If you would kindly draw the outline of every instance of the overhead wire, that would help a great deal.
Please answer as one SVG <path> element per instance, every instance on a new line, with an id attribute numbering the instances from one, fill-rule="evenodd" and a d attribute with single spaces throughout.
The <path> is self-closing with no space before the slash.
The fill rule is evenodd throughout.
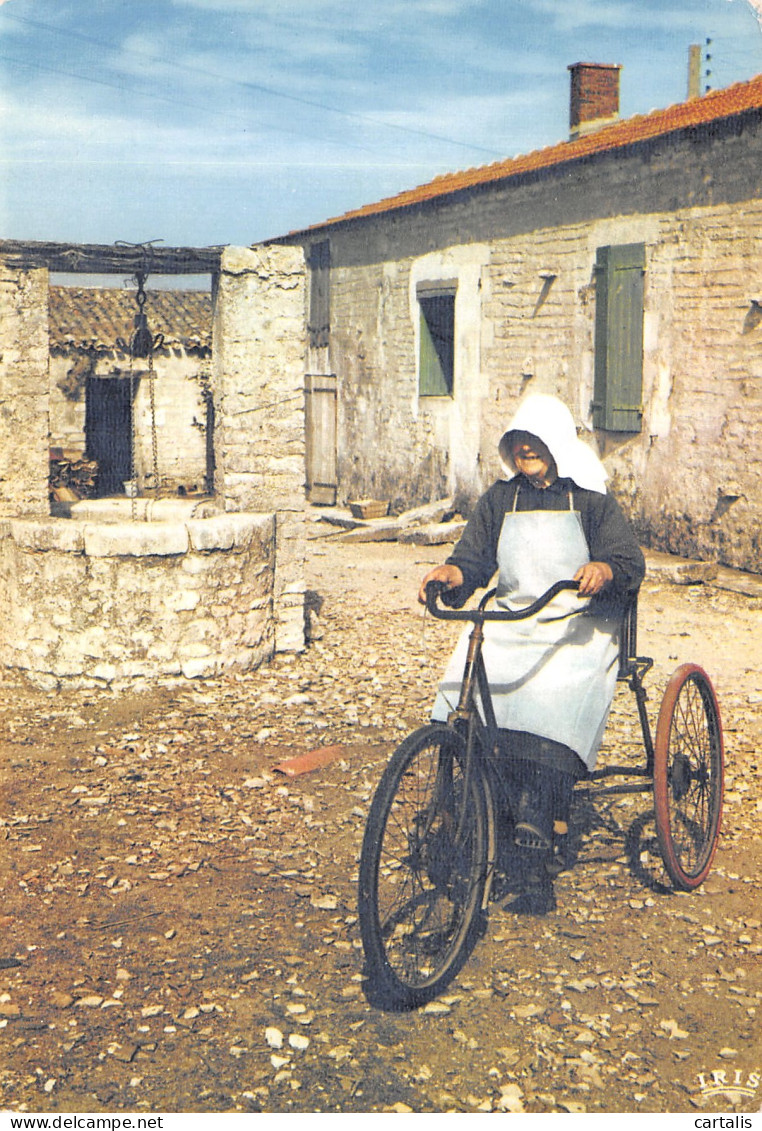
<path id="1" fill-rule="evenodd" d="M 205 77 L 247 90 L 251 90 L 301 105 L 372 125 L 376 128 L 385 129 L 487 154 L 491 156 L 503 156 L 496 150 L 395 123 L 381 121 L 376 117 L 361 112 L 344 109 L 247 80 L 237 79 L 161 56 L 88 35 L 71 29 L 56 27 L 43 22 L 4 11 L 0 15 L 0 20 L 8 19 L 42 29 L 51 33 L 79 40 L 127 54 L 192 74 Z"/>
<path id="2" fill-rule="evenodd" d="M 120 84 L 92 76 L 69 71 L 35 61 L 16 59 L 0 54 L 0 61 L 19 66 L 59 75 L 87 83 L 107 87 L 132 96 L 136 94 L 146 98 L 197 111 L 229 120 L 231 115 L 229 110 L 217 110 L 206 105 L 196 105 L 167 96 L 153 93 L 143 90 L 134 90 Z M 256 127 L 270 132 L 291 134 L 300 137 L 308 136 L 315 138 L 315 133 L 307 135 L 303 132 L 281 124 L 274 126 L 258 121 Z M 318 138 L 321 142 L 338 146 L 342 149 L 349 148 L 364 152 L 373 152 L 367 147 L 341 139 Z M 251 126 L 251 118 L 242 114 L 236 116 Z"/>

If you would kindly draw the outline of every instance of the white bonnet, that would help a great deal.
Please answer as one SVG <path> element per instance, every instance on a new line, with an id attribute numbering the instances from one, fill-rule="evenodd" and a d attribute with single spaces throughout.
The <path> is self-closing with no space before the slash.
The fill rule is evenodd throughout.
<path id="1" fill-rule="evenodd" d="M 542 440 L 554 458 L 559 477 L 572 479 L 578 487 L 605 494 L 608 474 L 601 461 L 589 445 L 578 438 L 573 418 L 567 406 L 556 397 L 544 394 L 531 394 L 522 401 L 501 440 L 498 449 L 502 464 L 509 478 L 513 478 L 517 472 L 510 455 L 509 435 L 515 431 L 528 432 Z"/>

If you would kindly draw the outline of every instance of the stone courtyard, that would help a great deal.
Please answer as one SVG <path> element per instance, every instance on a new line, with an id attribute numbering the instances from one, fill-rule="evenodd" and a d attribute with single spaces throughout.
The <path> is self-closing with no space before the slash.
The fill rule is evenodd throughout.
<path id="1" fill-rule="evenodd" d="M 762 694 L 759 689 L 762 603 L 756 579 L 724 571 L 710 584 L 675 584 L 670 562 L 652 556 L 642 596 L 640 650 L 656 658 L 648 683 L 652 716 L 670 672 L 683 660 L 702 662 L 716 682 L 725 726 L 728 776 L 723 834 L 712 874 L 696 893 L 678 896 L 667 887 L 656 850 L 650 794 L 619 796 L 581 785 L 574 808 L 575 865 L 557 879 L 558 911 L 539 920 L 521 921 L 493 903 L 486 935 L 447 992 L 418 1013 L 393 1013 L 367 1001 L 356 913 L 357 858 L 369 802 L 388 755 L 405 733 L 424 722 L 451 639 L 450 627 L 424 617 L 414 598 L 419 577 L 447 548 L 347 542 L 344 535 L 316 521 L 308 544 L 307 575 L 312 641 L 303 653 L 279 656 L 256 671 L 156 686 L 142 693 L 86 689 L 43 692 L 5 673 L 0 717 L 1 793 L 0 1103 L 6 1111 L 196 1112 L 597 1112 L 756 1111 L 759 1107 L 759 1020 L 762 1007 L 759 806 Z M 618 691 L 603 757 L 640 759 L 639 738 L 629 690 Z M 320 750 L 329 762 L 295 777 L 288 773 L 290 758 Z M 706 1094 L 714 1073 L 745 1086 L 744 1093 Z"/>

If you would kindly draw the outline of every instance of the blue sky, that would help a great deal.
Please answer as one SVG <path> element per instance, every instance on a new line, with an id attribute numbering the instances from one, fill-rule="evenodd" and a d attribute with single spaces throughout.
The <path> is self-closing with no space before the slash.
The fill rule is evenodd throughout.
<path id="1" fill-rule="evenodd" d="M 625 117 L 682 101 L 686 97 L 689 45 L 698 42 L 710 56 L 702 82 L 720 88 L 762 72 L 762 0 L 0 0 L 0 234 L 6 238 L 106 243 L 160 239 L 167 245 L 247 244 L 314 223 L 449 172 L 526 152 L 564 139 L 568 132 L 568 65 L 577 61 L 621 63 L 621 113 Z"/>

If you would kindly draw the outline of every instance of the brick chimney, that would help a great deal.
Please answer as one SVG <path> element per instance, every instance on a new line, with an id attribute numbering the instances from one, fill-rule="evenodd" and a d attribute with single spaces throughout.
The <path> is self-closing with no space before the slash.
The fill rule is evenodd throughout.
<path id="1" fill-rule="evenodd" d="M 596 130 L 617 120 L 619 116 L 619 81 L 621 66 L 578 62 L 567 67 L 571 73 L 570 96 L 570 137 L 574 139 Z"/>

